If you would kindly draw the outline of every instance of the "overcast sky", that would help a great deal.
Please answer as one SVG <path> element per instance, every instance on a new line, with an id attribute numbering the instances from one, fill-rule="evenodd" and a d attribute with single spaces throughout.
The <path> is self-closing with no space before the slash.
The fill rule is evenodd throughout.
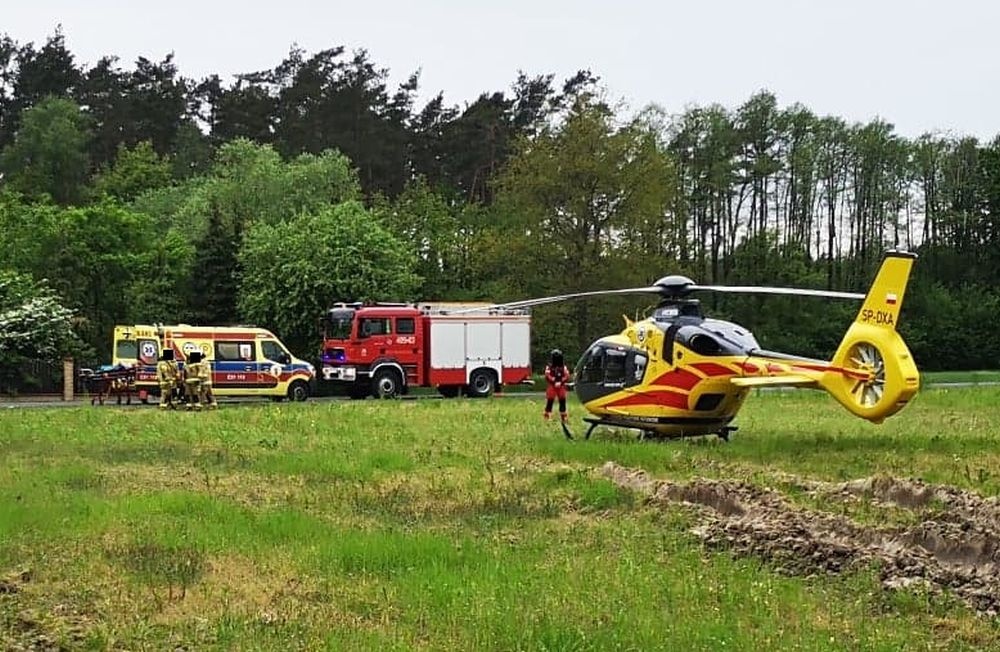
<path id="1" fill-rule="evenodd" d="M 182 75 L 196 79 L 215 72 L 223 76 L 275 67 L 295 42 L 309 53 L 336 45 L 367 49 L 377 65 L 389 68 L 396 83 L 418 68 L 421 72 L 421 100 L 443 91 L 449 103 L 462 105 L 484 91 L 507 90 L 520 69 L 529 74 L 555 73 L 560 80 L 587 67 L 601 78 L 608 91 L 635 110 L 654 102 L 674 114 L 689 105 L 718 102 L 734 108 L 760 88 L 772 90 L 784 106 L 798 101 L 818 113 L 860 122 L 880 115 L 908 137 L 930 130 L 991 139 L 1000 132 L 1000 3 L 987 0 L 826 0 L 685 0 L 548 0 L 390 0 L 362 2 L 162 0 L 157 3 L 117 0 L 0 0 L 0 29 L 19 42 L 42 42 L 61 23 L 70 50 L 86 65 L 109 53 L 130 64 L 138 55 L 157 60 L 172 51 Z"/>

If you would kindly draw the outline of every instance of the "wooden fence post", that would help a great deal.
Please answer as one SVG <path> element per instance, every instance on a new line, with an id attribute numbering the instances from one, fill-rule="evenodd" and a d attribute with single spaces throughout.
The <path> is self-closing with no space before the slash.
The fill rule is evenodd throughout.
<path id="1" fill-rule="evenodd" d="M 64 378 L 63 387 L 63 401 L 72 401 L 74 398 L 75 378 L 74 371 L 74 359 L 68 357 L 63 359 L 63 374 Z"/>

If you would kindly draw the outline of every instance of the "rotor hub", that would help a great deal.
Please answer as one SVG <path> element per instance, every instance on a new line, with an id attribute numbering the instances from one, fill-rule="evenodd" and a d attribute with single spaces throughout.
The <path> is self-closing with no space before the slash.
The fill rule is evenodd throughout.
<path id="1" fill-rule="evenodd" d="M 682 296 L 688 293 L 688 288 L 694 285 L 694 281 L 686 276 L 678 275 L 670 275 L 661 278 L 654 283 L 655 287 L 659 288 L 664 296 Z"/>

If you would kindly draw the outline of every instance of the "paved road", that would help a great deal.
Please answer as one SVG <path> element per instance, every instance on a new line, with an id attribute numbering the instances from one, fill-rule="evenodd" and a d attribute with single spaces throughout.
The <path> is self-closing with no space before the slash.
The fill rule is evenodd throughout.
<path id="1" fill-rule="evenodd" d="M 0 409 L 60 408 L 90 406 L 89 399 L 76 399 L 72 401 L 66 401 L 45 398 L 47 399 L 28 399 L 0 401 Z M 267 399 L 258 397 L 220 397 L 218 400 L 221 405 L 231 406 L 236 405 L 265 405 L 270 403 Z M 539 398 L 544 397 L 544 392 L 531 392 L 520 391 L 497 394 L 494 397 L 503 399 L 514 398 Z M 159 399 L 153 398 L 149 404 L 143 404 L 134 397 L 131 405 L 123 404 L 119 406 L 114 400 L 106 401 L 104 407 L 138 408 L 155 406 Z M 435 394 L 415 394 L 401 397 L 401 400 L 444 400 L 442 396 Z M 351 400 L 346 396 L 318 396 L 309 398 L 308 402 L 330 402 Z"/>
<path id="2" fill-rule="evenodd" d="M 0 409 L 77 407 L 89 405 L 89 400 L 78 399 L 73 401 L 63 401 L 55 399 L 34 400 L 30 399 L 0 401 Z M 1000 382 L 996 381 L 986 382 L 954 382 L 932 383 L 923 385 L 921 389 L 941 389 L 1000 386 Z M 227 405 L 254 405 L 267 404 L 266 400 L 254 397 L 242 398 L 224 397 L 219 399 L 220 404 Z M 544 392 L 532 391 L 519 391 L 497 394 L 495 398 L 540 398 L 544 396 Z M 442 396 L 435 394 L 417 394 L 402 397 L 402 400 L 443 400 Z M 327 402 L 349 400 L 347 396 L 324 396 L 310 398 L 309 401 L 320 402 Z M 757 391 L 791 391 L 797 388 L 757 388 Z M 121 406 L 130 408 L 148 407 L 154 404 L 144 405 L 134 399 L 131 406 Z M 114 402 L 105 402 L 106 406 L 118 407 Z"/>

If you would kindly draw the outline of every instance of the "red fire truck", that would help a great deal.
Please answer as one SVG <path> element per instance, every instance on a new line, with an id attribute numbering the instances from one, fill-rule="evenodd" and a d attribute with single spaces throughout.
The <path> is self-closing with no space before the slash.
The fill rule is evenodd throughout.
<path id="1" fill-rule="evenodd" d="M 500 386 L 526 382 L 530 377 L 530 314 L 524 310 L 478 310 L 490 304 L 337 304 L 322 317 L 324 336 L 320 374 L 323 380 L 344 385 L 354 399 L 372 395 L 379 398 L 396 397 L 417 386 L 436 387 L 444 397 L 456 397 L 462 392 L 471 397 L 487 397 Z"/>

